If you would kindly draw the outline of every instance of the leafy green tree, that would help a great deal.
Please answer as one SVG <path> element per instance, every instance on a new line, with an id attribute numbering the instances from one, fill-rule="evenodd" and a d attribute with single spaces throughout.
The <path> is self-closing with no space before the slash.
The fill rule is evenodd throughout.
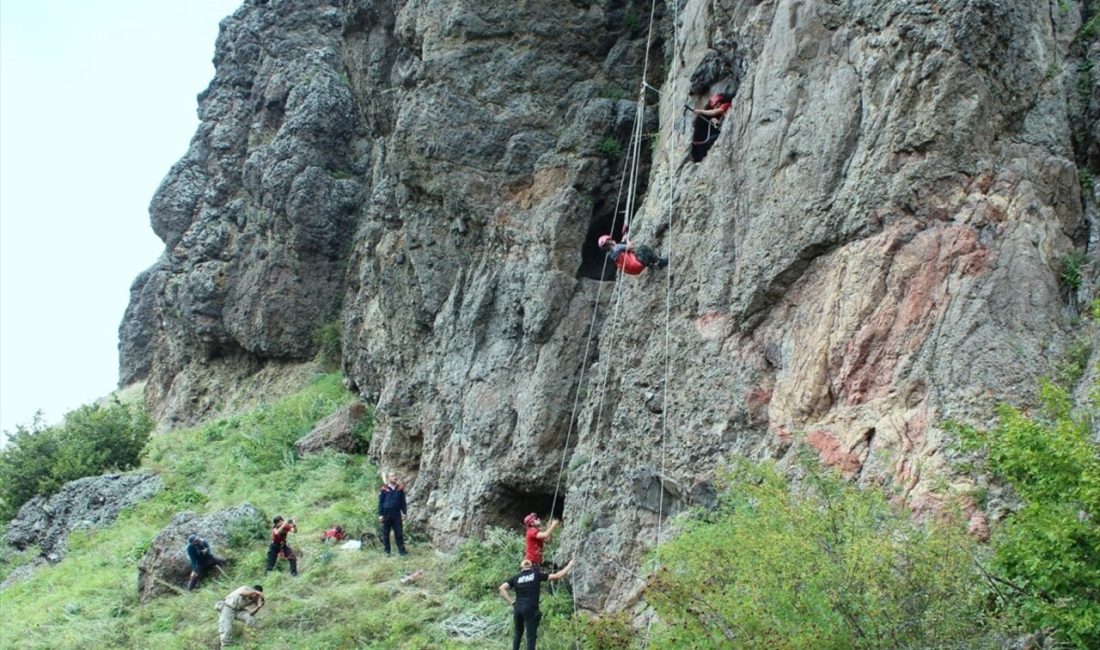
<path id="1" fill-rule="evenodd" d="M 658 550 L 658 566 L 646 590 L 646 600 L 655 607 L 661 622 L 653 638 L 654 647 L 732 648 L 884 648 L 981 647 L 989 645 L 988 619 L 980 576 L 972 558 L 979 550 L 960 525 L 944 522 L 916 523 L 906 511 L 890 503 L 880 489 L 860 489 L 832 473 L 808 467 L 803 481 L 795 488 L 771 465 L 755 466 L 744 460 L 738 465 L 716 511 L 700 514 L 686 523 L 681 533 Z"/>
<path id="2" fill-rule="evenodd" d="M 125 405 L 116 401 L 106 406 L 92 405 L 83 406 L 67 414 L 62 427 L 62 442 L 59 446 L 52 473 L 58 487 L 66 482 L 86 476 L 99 474 L 110 469 L 126 469 L 136 466 L 154 425 L 144 409 Z"/>
<path id="3" fill-rule="evenodd" d="M 147 413 L 140 407 L 121 404 L 118 400 L 106 405 L 85 405 L 67 414 L 62 424 L 46 427 L 38 416 L 30 426 L 18 426 L 15 433 L 10 436 L 9 443 L 0 453 L 0 473 L 5 478 L 0 485 L 0 518 L 5 521 L 10 520 L 24 503 L 36 494 L 51 495 L 67 482 L 83 477 L 95 475 L 114 469 L 123 470 L 136 466 L 154 425 Z"/>
<path id="4" fill-rule="evenodd" d="M 993 570 L 1006 603 L 1016 619 L 1033 630 L 1052 630 L 1060 640 L 1079 648 L 1094 647 L 1100 637 L 1100 448 L 1090 436 L 1089 422 L 1100 408 L 1100 391 L 1093 390 L 1091 412 L 1074 412 L 1067 389 L 1045 381 L 1040 389 L 1042 408 L 1031 416 L 1007 404 L 998 408 L 999 424 L 990 431 L 955 425 L 965 448 L 984 452 L 978 468 L 990 472 L 1011 486 L 1022 505 L 995 530 L 991 541 L 995 552 Z"/>
<path id="5" fill-rule="evenodd" d="M 41 460 L 54 457 L 58 446 L 58 437 L 55 430 L 45 426 L 39 412 L 30 425 L 17 425 L 15 432 L 5 432 L 8 439 L 7 444 L 0 453 L 0 520 L 8 521 L 15 515 L 21 505 L 52 483 L 50 476 L 50 465 Z"/>

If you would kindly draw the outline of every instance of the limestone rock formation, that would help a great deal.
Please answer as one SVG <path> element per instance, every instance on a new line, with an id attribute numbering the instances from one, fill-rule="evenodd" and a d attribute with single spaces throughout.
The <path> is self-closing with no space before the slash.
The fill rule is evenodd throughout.
<path id="1" fill-rule="evenodd" d="M 223 23 L 215 57 L 216 77 L 199 101 L 200 129 L 153 199 L 150 217 L 167 250 L 136 295 L 154 295 L 152 311 L 130 305 L 154 343 L 124 348 L 122 368 L 149 368 L 149 405 L 162 422 L 189 422 L 217 408 L 217 385 L 310 358 L 316 328 L 339 318 L 348 383 L 376 409 L 371 454 L 410 479 L 410 509 L 443 544 L 492 524 L 512 526 L 527 511 L 564 513 L 567 549 L 599 548 L 609 560 L 630 565 L 652 541 L 661 516 L 710 499 L 714 473 L 733 452 L 787 459 L 799 440 L 856 481 L 893 486 L 918 513 L 937 509 L 956 481 L 946 418 L 984 424 L 997 400 L 1026 401 L 1072 342 L 1072 322 L 1082 305 L 1060 278 L 1064 256 L 1076 251 L 1097 258 L 1096 197 L 1081 187 L 1099 173 L 1096 142 L 1100 92 L 1077 74 L 1098 50 L 1079 36 L 1085 3 L 867 0 L 691 0 L 659 6 L 648 40 L 649 3 L 633 0 L 522 2 L 511 0 L 251 0 Z M 593 240 L 620 227 L 626 213 L 632 238 L 671 255 L 667 271 L 612 284 Z M 719 89 L 736 95 L 717 142 L 701 164 L 688 162 L 684 107 Z M 628 603 L 639 585 L 605 582 L 601 560 L 591 558 L 576 572 L 581 604 L 599 609 Z M 643 77 L 648 84 L 637 165 L 620 195 Z"/>
<path id="2" fill-rule="evenodd" d="M 366 422 L 369 415 L 366 406 L 360 402 L 353 402 L 323 420 L 307 435 L 295 442 L 295 448 L 298 454 L 303 455 L 317 452 L 323 449 L 330 449 L 349 454 L 366 452 L 364 442 L 359 438 L 357 433 Z"/>
<path id="3" fill-rule="evenodd" d="M 177 513 L 168 525 L 156 534 L 144 556 L 138 561 L 138 592 L 140 600 L 144 602 L 161 595 L 169 595 L 178 591 L 172 587 L 186 588 L 190 574 L 190 564 L 186 553 L 187 539 L 192 532 L 209 541 L 214 554 L 231 562 L 233 558 L 227 555 L 232 535 L 243 536 L 245 542 L 262 536 L 266 530 L 267 517 L 262 511 L 250 504 L 245 503 L 227 509 L 204 515 L 188 512 Z"/>
<path id="4" fill-rule="evenodd" d="M 113 522 L 123 509 L 153 496 L 164 487 L 159 476 L 144 471 L 124 474 L 112 474 L 78 479 L 65 484 L 57 493 L 50 497 L 36 496 L 23 505 L 8 527 L 6 538 L 7 543 L 21 549 L 37 544 L 41 556 L 50 562 L 57 562 L 63 557 L 68 534 L 75 530 L 90 530 L 103 527 Z"/>

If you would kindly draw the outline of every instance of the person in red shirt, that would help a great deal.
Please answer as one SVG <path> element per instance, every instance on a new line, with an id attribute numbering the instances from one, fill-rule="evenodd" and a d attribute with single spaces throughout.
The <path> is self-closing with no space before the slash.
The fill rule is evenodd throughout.
<path id="1" fill-rule="evenodd" d="M 720 129 L 724 116 L 732 106 L 732 96 L 725 93 L 719 93 L 712 96 L 704 108 L 691 110 L 695 116 L 691 152 L 692 161 L 698 163 L 703 159 L 720 134 Z"/>
<path id="2" fill-rule="evenodd" d="M 323 532 L 321 537 L 321 541 L 324 542 L 331 540 L 337 542 L 344 540 L 346 536 L 343 528 L 337 525 Z"/>
<path id="3" fill-rule="evenodd" d="M 287 559 L 290 567 L 291 576 L 297 576 L 297 558 L 287 541 L 288 533 L 297 531 L 293 519 L 285 520 L 280 516 L 276 516 L 273 521 L 273 527 L 271 533 L 271 540 L 267 554 L 266 571 L 272 571 L 280 554 Z"/>
<path id="4" fill-rule="evenodd" d="M 560 524 L 560 520 L 553 519 L 545 531 L 540 531 L 539 527 L 543 524 L 537 513 L 530 513 L 524 518 L 523 522 L 526 528 L 525 541 L 525 559 L 530 560 L 534 566 L 541 566 L 543 562 L 543 555 L 542 551 L 544 544 L 550 541 L 554 529 Z"/>
<path id="5" fill-rule="evenodd" d="M 609 235 L 603 235 L 598 240 L 598 247 L 606 253 L 608 257 L 619 270 L 628 275 L 637 275 L 647 268 L 653 270 L 664 268 L 668 263 L 668 259 L 657 255 L 650 247 L 642 245 L 635 246 L 625 239 L 623 243 L 618 243 Z"/>

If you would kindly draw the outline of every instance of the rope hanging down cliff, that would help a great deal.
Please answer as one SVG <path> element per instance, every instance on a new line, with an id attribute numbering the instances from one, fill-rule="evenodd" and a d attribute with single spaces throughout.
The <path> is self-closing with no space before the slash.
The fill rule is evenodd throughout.
<path id="1" fill-rule="evenodd" d="M 647 83 L 649 56 L 651 52 L 656 2 L 652 0 L 642 77 L 635 113 L 635 119 L 612 218 L 611 229 L 613 233 L 621 215 L 623 226 L 621 232 L 628 233 L 637 197 L 641 163 L 642 142 L 645 116 L 645 94 L 647 89 L 658 90 Z M 565 465 L 579 407 L 581 390 L 584 385 L 584 370 L 594 337 L 602 290 L 602 282 L 595 297 L 582 364 L 581 373 L 578 380 L 561 460 L 550 515 L 556 511 Z M 663 397 L 662 420 L 660 439 L 660 477 L 665 473 L 665 441 L 668 425 L 669 348 L 669 325 L 671 298 L 671 280 L 666 287 L 665 312 Z M 606 349 L 614 351 L 622 293 L 621 282 L 614 285 L 608 335 L 605 341 Z M 599 383 L 595 424 L 596 436 L 591 444 L 598 447 L 606 395 L 606 387 L 612 364 L 606 363 Z M 663 524 L 664 492 L 662 487 L 659 503 L 655 546 L 660 544 Z M 665 203 L 670 238 L 673 222 L 671 194 Z M 578 511 L 583 516 L 587 510 L 591 489 L 590 484 L 581 499 L 581 505 Z M 619 210 L 624 184 L 626 184 L 626 198 L 621 214 Z M 582 539 L 577 555 L 583 554 L 588 539 Z M 601 278 L 606 272 L 609 258 L 605 257 Z M 677 37 L 673 18 L 674 42 Z M 574 609 L 576 609 L 576 597 L 574 593 Z"/>

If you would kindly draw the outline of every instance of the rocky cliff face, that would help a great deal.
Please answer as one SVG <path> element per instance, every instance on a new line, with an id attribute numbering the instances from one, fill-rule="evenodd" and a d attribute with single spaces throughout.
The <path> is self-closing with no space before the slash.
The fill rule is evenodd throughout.
<path id="1" fill-rule="evenodd" d="M 1098 170 L 1099 47 L 1080 33 L 1085 11 L 1079 2 L 694 0 L 658 5 L 648 43 L 649 3 L 638 1 L 251 0 L 223 23 L 215 57 L 217 76 L 200 98 L 201 128 L 152 201 L 151 222 L 166 244 L 164 257 L 135 284 L 120 343 L 123 381 L 148 376 L 147 400 L 164 423 L 195 420 L 218 406 L 219 386 L 276 373 L 312 356 L 316 328 L 339 318 L 348 383 L 376 408 L 372 455 L 410 478 L 412 513 L 444 541 L 491 524 L 515 525 L 527 510 L 564 512 L 566 544 L 587 558 L 577 580 L 584 604 L 617 607 L 630 602 L 637 585 L 600 579 L 602 562 L 633 564 L 669 514 L 711 498 L 713 473 L 733 451 L 782 458 L 799 438 L 856 480 L 891 485 L 917 510 L 935 509 L 953 480 L 944 419 L 984 419 L 998 399 L 1025 400 L 1070 342 L 1077 300 L 1059 281 L 1062 257 L 1077 249 L 1096 257 L 1096 194 L 1088 182 Z M 668 272 L 608 284 L 594 241 L 623 209 L 617 198 L 642 75 L 658 92 L 647 91 L 632 237 L 671 255 Z M 682 105 L 718 89 L 736 94 L 719 139 L 702 164 L 688 162 Z"/>

